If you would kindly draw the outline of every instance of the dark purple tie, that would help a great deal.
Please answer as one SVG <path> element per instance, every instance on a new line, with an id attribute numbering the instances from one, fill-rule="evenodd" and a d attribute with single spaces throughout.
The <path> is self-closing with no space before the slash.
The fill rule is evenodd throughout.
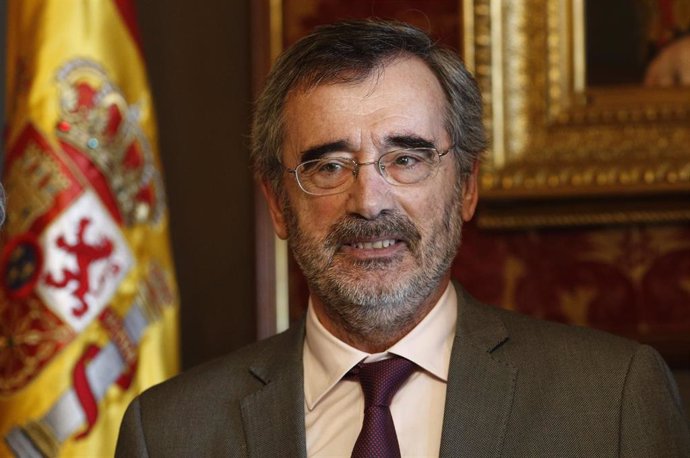
<path id="1" fill-rule="evenodd" d="M 351 375 L 358 378 L 362 387 L 365 400 L 363 426 L 355 444 L 352 454 L 352 458 L 387 458 L 400 457 L 400 450 L 390 409 L 391 401 L 397 391 L 417 367 L 413 362 L 400 357 L 392 358 L 371 363 L 357 365 L 350 371 Z"/>

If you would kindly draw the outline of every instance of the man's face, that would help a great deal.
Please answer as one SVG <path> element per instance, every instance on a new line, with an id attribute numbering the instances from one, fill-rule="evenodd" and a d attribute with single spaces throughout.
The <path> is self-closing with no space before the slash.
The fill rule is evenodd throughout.
<path id="1" fill-rule="evenodd" d="M 288 239 L 294 255 L 307 278 L 316 312 L 324 325 L 364 337 L 404 328 L 421 320 L 448 284 L 450 264 L 459 244 L 462 219 L 471 218 L 477 200 L 474 175 L 459 185 L 452 151 L 443 157 L 437 173 L 421 183 L 396 187 L 386 182 L 374 166 L 363 166 L 351 188 L 342 193 L 328 196 L 314 196 L 304 193 L 291 175 L 284 178 L 284 195 L 280 198 L 267 191 L 277 235 Z M 452 146 L 444 127 L 445 97 L 437 79 L 424 63 L 416 58 L 401 58 L 389 62 L 383 70 L 358 83 L 320 85 L 313 89 L 293 92 L 286 101 L 283 164 L 290 168 L 316 156 L 348 157 L 360 162 L 374 161 L 386 152 L 403 147 L 427 143 L 442 152 Z"/>

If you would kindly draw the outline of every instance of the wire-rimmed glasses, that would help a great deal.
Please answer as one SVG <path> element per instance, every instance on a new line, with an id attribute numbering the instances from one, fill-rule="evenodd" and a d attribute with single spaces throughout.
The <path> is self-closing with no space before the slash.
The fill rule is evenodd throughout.
<path id="1" fill-rule="evenodd" d="M 336 194 L 346 191 L 355 181 L 361 167 L 368 165 L 374 165 L 386 182 L 395 186 L 416 184 L 431 177 L 437 172 L 442 157 L 446 155 L 452 147 L 441 153 L 434 148 L 421 147 L 400 149 L 387 152 L 380 156 L 376 161 L 364 162 L 358 162 L 350 158 L 330 156 L 303 162 L 293 169 L 285 168 L 288 172 L 294 174 L 298 184 L 306 194 L 322 196 Z"/>

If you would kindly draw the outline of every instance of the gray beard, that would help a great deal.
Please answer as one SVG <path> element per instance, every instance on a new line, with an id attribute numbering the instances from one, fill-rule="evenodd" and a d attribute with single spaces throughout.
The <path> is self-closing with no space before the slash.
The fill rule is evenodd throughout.
<path id="1" fill-rule="evenodd" d="M 346 333 L 371 342 L 382 341 L 423 318 L 419 315 L 426 312 L 424 306 L 437 289 L 449 270 L 461 241 L 462 221 L 460 217 L 461 203 L 459 188 L 444 209 L 442 219 L 436 222 L 424 240 L 418 229 L 406 216 L 396 212 L 384 212 L 373 221 L 347 214 L 334 224 L 324 241 L 309 236 L 300 230 L 297 219 L 287 202 L 283 201 L 283 211 L 287 218 L 290 246 L 297 262 L 306 278 L 311 292 L 320 299 L 330 320 Z M 374 237 L 383 237 L 405 242 L 417 266 L 404 270 L 400 270 L 405 260 L 405 254 L 386 259 L 358 260 L 345 260 L 339 251 L 343 244 L 355 240 Z"/>

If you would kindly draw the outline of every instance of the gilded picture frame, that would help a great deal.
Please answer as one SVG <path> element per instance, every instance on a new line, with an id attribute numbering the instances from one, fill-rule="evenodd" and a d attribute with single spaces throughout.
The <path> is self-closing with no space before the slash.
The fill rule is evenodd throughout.
<path id="1" fill-rule="evenodd" d="M 488 228 L 515 228 L 679 221 L 690 221 L 690 87 L 648 88 L 641 84 L 588 87 L 586 79 L 586 0 L 461 0 L 463 27 L 463 51 L 466 65 L 474 73 L 484 97 L 486 125 L 490 144 L 480 175 L 480 194 L 483 205 L 479 213 L 479 225 Z"/>

